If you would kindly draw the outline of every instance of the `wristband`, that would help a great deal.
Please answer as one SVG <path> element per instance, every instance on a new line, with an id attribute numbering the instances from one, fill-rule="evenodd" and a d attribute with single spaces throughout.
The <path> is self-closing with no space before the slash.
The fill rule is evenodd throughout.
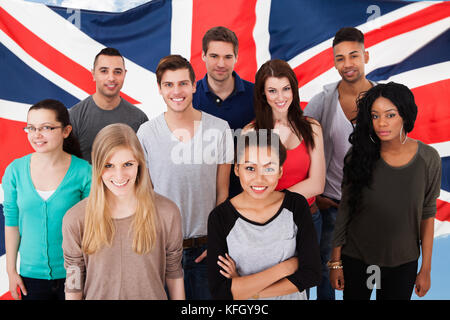
<path id="1" fill-rule="evenodd" d="M 341 269 L 343 268 L 342 264 L 342 260 L 338 260 L 340 261 L 328 261 L 327 263 L 327 267 L 330 269 Z"/>

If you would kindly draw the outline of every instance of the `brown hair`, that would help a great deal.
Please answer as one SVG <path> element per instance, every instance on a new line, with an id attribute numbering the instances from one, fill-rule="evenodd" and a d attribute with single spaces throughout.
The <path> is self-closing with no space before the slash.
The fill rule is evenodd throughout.
<path id="1" fill-rule="evenodd" d="M 293 95 L 293 99 L 288 111 L 287 117 L 289 122 L 295 133 L 300 140 L 303 138 L 307 147 L 313 149 L 315 145 L 314 143 L 312 125 L 304 116 L 301 108 L 300 107 L 300 99 L 298 91 L 298 83 L 297 78 L 294 72 L 287 62 L 279 59 L 273 59 L 275 60 L 270 60 L 263 64 L 257 72 L 255 78 L 254 101 L 254 109 L 256 118 L 254 126 L 256 130 L 261 129 L 274 129 L 274 122 L 272 110 L 267 101 L 264 90 L 266 81 L 270 77 L 282 78 L 286 77 L 289 81 Z"/>
<path id="2" fill-rule="evenodd" d="M 160 87 L 163 74 L 168 70 L 174 71 L 181 69 L 187 69 L 189 72 L 189 76 L 193 85 L 195 82 L 195 74 L 192 66 L 189 61 L 180 55 L 168 55 L 160 60 L 156 70 L 157 83 Z"/>
<path id="3" fill-rule="evenodd" d="M 236 34 L 231 30 L 225 27 L 221 26 L 217 26 L 210 29 L 206 32 L 202 40 L 202 50 L 206 55 L 210 41 L 221 41 L 231 43 L 233 46 L 233 50 L 236 57 L 238 53 L 238 40 Z"/>

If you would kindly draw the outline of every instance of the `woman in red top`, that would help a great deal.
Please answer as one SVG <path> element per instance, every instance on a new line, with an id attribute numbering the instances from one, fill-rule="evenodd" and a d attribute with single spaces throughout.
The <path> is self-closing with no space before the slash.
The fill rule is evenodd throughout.
<path id="1" fill-rule="evenodd" d="M 253 129 L 277 129 L 283 144 L 287 150 L 287 158 L 283 168 L 283 174 L 275 190 L 287 189 L 300 194 L 307 199 L 313 213 L 317 212 L 317 206 L 314 205 L 315 197 L 323 192 L 325 181 L 326 170 L 325 166 L 322 131 L 320 124 L 314 119 L 305 117 L 301 108 L 296 75 L 288 63 L 282 60 L 275 59 L 268 61 L 262 65 L 256 74 L 255 78 L 254 107 L 256 119 L 244 128 L 244 132 Z"/>

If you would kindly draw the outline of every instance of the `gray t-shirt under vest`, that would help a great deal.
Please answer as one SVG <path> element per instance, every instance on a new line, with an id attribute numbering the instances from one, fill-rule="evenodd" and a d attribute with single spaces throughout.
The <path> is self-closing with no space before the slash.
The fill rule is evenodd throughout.
<path id="1" fill-rule="evenodd" d="M 196 123 L 197 127 L 193 138 L 186 142 L 180 142 L 170 130 L 164 117 L 164 113 L 145 123 L 139 128 L 137 135 L 143 147 L 153 185 L 156 192 L 170 199 L 176 203 L 180 210 L 183 222 L 183 235 L 184 239 L 199 237 L 207 235 L 207 217 L 216 204 L 216 191 L 217 169 L 218 164 L 233 163 L 233 139 L 227 122 L 202 111 L 202 120 Z"/>
<path id="2" fill-rule="evenodd" d="M 136 132 L 142 123 L 148 121 L 148 118 L 144 112 L 127 101 L 122 98 L 120 104 L 112 110 L 105 110 L 98 107 L 94 101 L 92 96 L 89 97 L 81 101 L 69 109 L 70 118 L 74 134 L 79 140 L 83 159 L 88 160 L 91 164 L 91 155 L 92 145 L 97 133 L 107 125 L 115 123 L 123 123 L 128 125 Z"/>

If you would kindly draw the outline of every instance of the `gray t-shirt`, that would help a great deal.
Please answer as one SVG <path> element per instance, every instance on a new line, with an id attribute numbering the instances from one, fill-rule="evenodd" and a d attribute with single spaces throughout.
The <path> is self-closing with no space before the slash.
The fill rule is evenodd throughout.
<path id="1" fill-rule="evenodd" d="M 333 247 L 342 246 L 342 254 L 364 261 L 366 264 L 387 267 L 395 267 L 418 259 L 420 252 L 420 226 L 423 219 L 434 217 L 436 212 L 436 200 L 440 193 L 441 173 L 441 159 L 436 150 L 418 140 L 418 151 L 409 163 L 400 167 L 392 167 L 381 158 L 376 164 L 373 173 L 373 180 L 371 186 L 363 188 L 362 201 L 362 209 L 353 216 L 349 215 L 348 196 L 348 185 L 343 186 L 342 200 L 339 207 L 334 234 Z"/>
<path id="2" fill-rule="evenodd" d="M 120 104 L 112 110 L 106 110 L 102 109 L 95 104 L 92 96 L 89 97 L 81 101 L 69 109 L 70 118 L 74 134 L 79 140 L 83 159 L 88 160 L 91 164 L 91 151 L 93 142 L 98 132 L 107 125 L 115 123 L 123 123 L 128 125 L 136 132 L 142 123 L 148 121 L 148 118 L 144 112 L 122 98 Z"/>
<path id="3" fill-rule="evenodd" d="M 216 191 L 217 169 L 218 164 L 233 163 L 233 139 L 227 122 L 202 111 L 202 118 L 199 122 L 193 138 L 186 142 L 180 142 L 170 130 L 164 118 L 164 113 L 145 123 L 139 128 L 137 135 L 143 147 L 152 181 L 156 192 L 170 199 L 176 203 L 180 210 L 183 222 L 183 235 L 184 239 L 199 237 L 207 235 L 207 217 L 216 204 Z"/>

